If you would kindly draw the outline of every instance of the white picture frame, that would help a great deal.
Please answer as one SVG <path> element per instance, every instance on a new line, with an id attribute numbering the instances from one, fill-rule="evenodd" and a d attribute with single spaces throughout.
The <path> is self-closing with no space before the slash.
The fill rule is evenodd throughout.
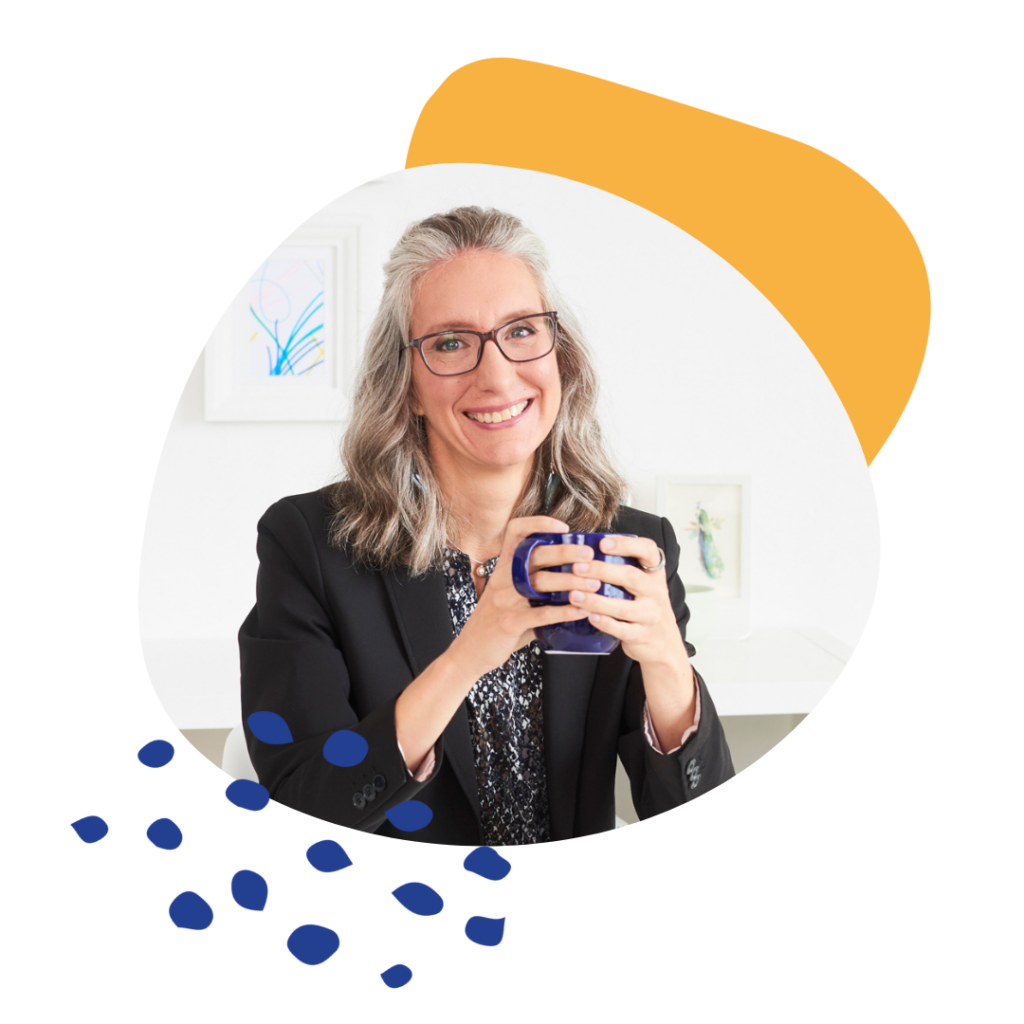
<path id="1" fill-rule="evenodd" d="M 266 258 L 231 304 L 205 347 L 204 413 L 206 421 L 337 421 L 345 418 L 347 403 L 344 390 L 352 375 L 357 355 L 359 228 L 354 226 L 330 225 L 299 230 Z"/>
<path id="2" fill-rule="evenodd" d="M 710 635 L 716 639 L 745 639 L 751 633 L 751 525 L 752 481 L 750 475 L 659 475 L 656 480 L 656 506 L 658 514 L 671 522 L 680 546 L 679 573 L 688 595 L 693 594 L 693 604 L 710 605 L 713 598 L 713 622 Z"/>

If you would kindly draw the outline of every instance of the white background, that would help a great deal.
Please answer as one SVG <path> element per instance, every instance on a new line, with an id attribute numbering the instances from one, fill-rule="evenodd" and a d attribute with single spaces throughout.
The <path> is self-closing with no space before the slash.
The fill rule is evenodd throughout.
<path id="1" fill-rule="evenodd" d="M 362 9 L 313 3 L 22 6 L 6 19 L 5 306 L 10 375 L 5 393 L 5 653 L 7 820 L 7 1004 L 17 1019 L 174 1020 L 353 1018 L 581 1016 L 736 1020 L 1007 1020 L 1019 1012 L 1017 726 L 1020 710 L 1017 489 L 1020 340 L 1014 298 L 1019 288 L 1016 38 L 1009 5 L 823 4 L 630 5 L 608 14 L 549 5 L 401 4 Z M 137 586 L 146 509 L 166 428 L 201 344 L 246 273 L 295 226 L 342 192 L 400 167 L 421 104 L 455 67 L 486 56 L 524 56 L 618 81 L 805 141 L 844 161 L 877 187 L 904 217 L 924 253 L 933 292 L 933 324 L 926 363 L 905 415 L 871 469 L 882 529 L 882 565 L 874 611 L 849 668 L 802 727 L 738 779 L 685 810 L 614 834 L 516 854 L 508 879 L 493 884 L 462 872 L 459 853 L 346 834 L 276 806 L 251 816 L 222 799 L 223 776 L 187 745 L 159 772 L 142 768 L 134 751 L 172 728 L 148 684 L 139 648 Z M 299 965 L 282 946 L 290 929 L 309 920 L 337 928 L 343 948 L 319 969 Z M 245 866 L 271 880 L 271 902 L 261 918 L 230 905 L 225 878 Z M 216 919 L 204 933 L 174 930 L 164 909 L 182 888 L 208 894 Z M 432 883 L 447 900 L 439 918 L 412 918 L 386 893 L 410 879 Z M 327 834 L 342 835 L 354 867 L 314 878 L 301 853 Z M 467 942 L 460 925 L 471 913 L 508 917 L 505 942 L 491 950 Z M 151 848 L 142 834 L 150 820 L 169 815 L 187 836 L 175 855 Z M 82 845 L 66 823 L 91 812 L 111 822 L 109 837 Z M 376 975 L 398 960 L 414 968 L 413 982 L 391 993 Z"/>

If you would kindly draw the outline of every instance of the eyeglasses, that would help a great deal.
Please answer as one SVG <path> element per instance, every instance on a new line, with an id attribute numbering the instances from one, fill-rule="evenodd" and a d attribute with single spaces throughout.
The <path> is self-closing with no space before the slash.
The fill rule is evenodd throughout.
<path id="1" fill-rule="evenodd" d="M 481 362 L 484 345 L 488 340 L 493 341 L 506 359 L 515 363 L 527 362 L 542 358 L 554 349 L 557 333 L 557 312 L 548 312 L 516 318 L 486 333 L 467 330 L 452 330 L 435 333 L 412 340 L 401 348 L 418 348 L 428 370 L 435 375 L 446 376 L 463 374 L 473 371 Z"/>

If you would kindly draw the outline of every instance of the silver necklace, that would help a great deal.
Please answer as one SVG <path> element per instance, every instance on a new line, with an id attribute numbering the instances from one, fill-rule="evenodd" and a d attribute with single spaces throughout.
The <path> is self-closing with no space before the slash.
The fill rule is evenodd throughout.
<path id="1" fill-rule="evenodd" d="M 488 577 L 488 572 L 485 567 L 487 562 L 493 559 L 483 560 L 483 561 L 475 559 L 467 553 L 463 552 L 470 561 L 471 563 L 475 563 L 477 567 L 473 571 L 478 577 Z"/>

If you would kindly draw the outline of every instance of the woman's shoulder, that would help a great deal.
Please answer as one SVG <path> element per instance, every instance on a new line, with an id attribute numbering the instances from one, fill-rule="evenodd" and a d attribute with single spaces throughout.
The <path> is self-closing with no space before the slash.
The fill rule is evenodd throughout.
<path id="1" fill-rule="evenodd" d="M 326 543 L 330 530 L 330 524 L 335 514 L 333 502 L 334 485 L 314 491 L 283 497 L 270 506 L 260 519 L 260 528 L 268 528 L 276 532 L 282 531 L 289 532 L 306 528 L 316 544 Z"/>

